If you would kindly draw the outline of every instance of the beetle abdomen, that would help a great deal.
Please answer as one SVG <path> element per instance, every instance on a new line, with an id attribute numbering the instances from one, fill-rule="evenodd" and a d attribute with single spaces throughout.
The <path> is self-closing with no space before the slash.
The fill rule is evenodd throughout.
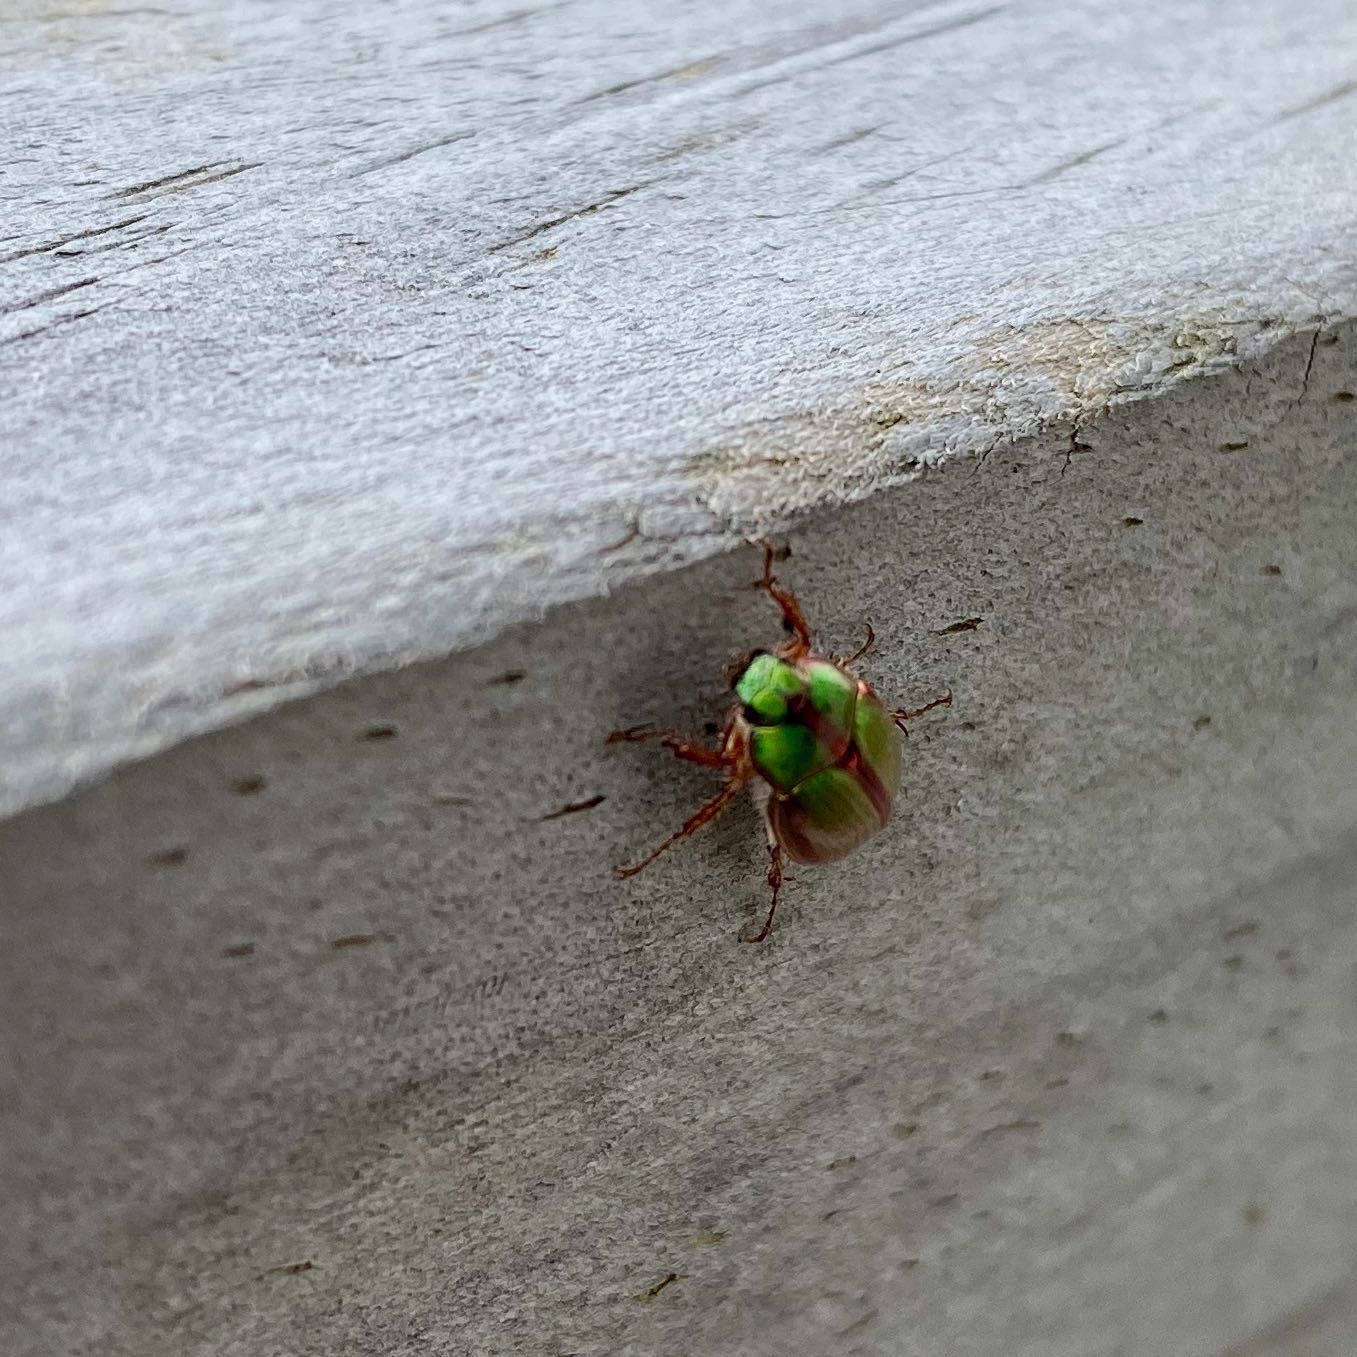
<path id="1" fill-rule="evenodd" d="M 831 767 L 813 773 L 786 792 L 773 794 L 767 809 L 770 828 L 777 841 L 794 861 L 809 864 L 828 862 L 847 855 L 884 827 L 891 815 L 901 771 L 901 736 L 891 717 L 865 684 L 859 686 L 852 722 L 853 740 L 841 758 Z"/>

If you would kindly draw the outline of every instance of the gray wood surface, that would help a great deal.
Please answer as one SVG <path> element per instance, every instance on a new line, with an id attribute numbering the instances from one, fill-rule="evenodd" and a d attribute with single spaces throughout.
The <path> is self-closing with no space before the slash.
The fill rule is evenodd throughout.
<path id="1" fill-rule="evenodd" d="M 646 720 L 697 732 L 724 712 L 723 659 L 779 635 L 747 549 L 558 614 L 472 652 L 360 680 L 170 750 L 92 788 L 0 823 L 0 1352 L 6 1357 L 1303 1357 L 1353 1357 L 1357 1296 L 1357 325 L 1101 419 L 1072 463 L 1057 431 L 803 526 L 784 569 L 828 651 L 856 644 L 869 617 L 881 640 L 861 669 L 884 696 L 913 705 L 950 685 L 956 704 L 911 724 L 902 803 L 883 834 L 841 863 L 797 870 L 766 944 L 739 943 L 765 910 L 765 842 L 748 801 L 629 882 L 608 869 L 645 851 L 713 791 L 713 775 L 650 749 L 604 745 L 605 731 Z"/>
<path id="2" fill-rule="evenodd" d="M 802 511 L 869 493 L 950 455 L 976 451 L 1256 351 L 1291 328 L 1355 311 L 1357 12 L 1349 0 L 915 3 L 731 0 L 234 4 L 11 0 L 0 16 L 0 654 L 0 812 L 53 796 L 117 762 L 340 676 L 471 644 L 545 608 L 702 555 Z"/>

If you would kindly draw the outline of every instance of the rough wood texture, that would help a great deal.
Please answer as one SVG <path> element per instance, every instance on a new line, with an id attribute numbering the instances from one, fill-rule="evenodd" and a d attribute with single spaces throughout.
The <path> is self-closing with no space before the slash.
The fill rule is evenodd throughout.
<path id="1" fill-rule="evenodd" d="M 1254 351 L 1295 325 L 1354 311 L 1354 7 L 1346 0 L 940 3 L 691 0 L 687 3 L 240 3 L 115 8 L 96 0 L 18 1 L 0 16 L 0 107 L 11 130 L 0 171 L 0 811 L 52 796 L 116 762 L 337 677 L 476 642 L 558 600 L 602 593 L 624 578 L 714 552 L 742 534 L 902 479 L 951 454 L 984 449 Z"/>
<path id="2" fill-rule="evenodd" d="M 727 654 L 779 635 L 748 549 L 567 610 L 470 653 L 367 678 L 190 742 L 0 825 L 0 1349 L 11 1357 L 1353 1357 L 1357 1267 L 1357 326 L 1095 422 L 1076 458 L 1057 432 L 881 495 L 798 530 L 786 568 L 828 648 L 855 645 L 868 618 L 882 639 L 863 669 L 883 693 L 911 703 L 952 685 L 957 705 L 914 724 L 900 814 L 883 835 L 839 865 L 798 870 L 769 943 L 743 947 L 736 935 L 762 919 L 765 849 L 748 802 L 634 881 L 613 881 L 608 866 L 644 850 L 710 791 L 712 775 L 643 748 L 604 746 L 608 729 L 648 719 L 699 732 L 729 700 L 719 673 Z"/>

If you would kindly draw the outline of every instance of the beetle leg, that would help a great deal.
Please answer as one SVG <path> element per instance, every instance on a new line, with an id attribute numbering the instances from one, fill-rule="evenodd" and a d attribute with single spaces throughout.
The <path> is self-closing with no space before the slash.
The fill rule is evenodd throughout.
<path id="1" fill-rule="evenodd" d="M 630 866 L 614 868 L 614 874 L 621 879 L 632 877 L 646 868 L 670 847 L 694 833 L 722 812 L 734 798 L 744 784 L 745 774 L 741 769 L 732 772 L 722 789 L 715 796 L 696 811 L 682 826 L 639 862 Z"/>
<path id="2" fill-rule="evenodd" d="M 952 705 L 953 699 L 953 691 L 949 688 L 941 697 L 937 698 L 914 710 L 898 709 L 892 711 L 891 715 L 896 724 L 907 734 L 905 722 L 916 718 L 938 707 Z"/>
<path id="3" fill-rule="evenodd" d="M 765 922 L 759 933 L 753 938 L 742 937 L 742 941 L 752 944 L 762 943 L 769 934 L 778 903 L 780 889 L 783 883 L 783 875 L 781 851 L 780 845 L 774 842 L 770 844 L 770 854 L 771 860 L 766 879 L 771 892 L 771 902 Z"/>
<path id="4" fill-rule="evenodd" d="M 680 759 L 706 767 L 729 767 L 737 760 L 723 750 L 714 750 L 687 742 L 682 736 L 676 733 L 646 726 L 639 726 L 611 732 L 604 743 L 637 742 L 648 740 L 658 740 Z"/>
<path id="5" fill-rule="evenodd" d="M 772 572 L 774 550 L 771 543 L 764 542 L 764 568 L 762 577 L 755 585 L 767 592 L 781 610 L 784 628 L 795 637 L 795 641 L 788 643 L 788 658 L 800 658 L 812 650 L 812 639 L 809 625 L 794 594 L 779 585 Z"/>
<path id="6" fill-rule="evenodd" d="M 874 630 L 870 623 L 866 623 L 867 634 L 865 641 L 850 655 L 835 662 L 841 667 L 848 667 L 870 651 L 874 646 L 876 638 Z"/>

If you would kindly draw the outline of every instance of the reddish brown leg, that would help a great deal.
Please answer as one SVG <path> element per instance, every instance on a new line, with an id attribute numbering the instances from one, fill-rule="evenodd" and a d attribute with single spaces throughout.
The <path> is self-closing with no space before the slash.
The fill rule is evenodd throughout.
<path id="1" fill-rule="evenodd" d="M 850 655 L 836 662 L 842 667 L 849 667 L 872 649 L 875 643 L 875 633 L 873 627 L 868 622 L 866 638 L 857 650 Z"/>
<path id="2" fill-rule="evenodd" d="M 770 845 L 771 862 L 766 879 L 771 892 L 770 907 L 764 925 L 758 934 L 752 938 L 741 938 L 745 943 L 758 944 L 763 942 L 769 934 L 778 903 L 780 889 L 783 883 L 783 871 L 780 845 L 774 843 Z"/>
<path id="3" fill-rule="evenodd" d="M 635 742 L 657 739 L 680 759 L 707 767 L 727 767 L 738 761 L 722 750 L 714 750 L 687 742 L 680 734 L 646 726 L 640 726 L 612 732 L 607 738 L 606 743 Z"/>
<path id="4" fill-rule="evenodd" d="M 907 734 L 905 723 L 918 717 L 938 707 L 952 705 L 953 699 L 953 692 L 949 689 L 944 695 L 927 703 L 919 708 L 911 710 L 905 709 L 899 709 L 892 711 L 891 715 L 896 724 Z"/>
<path id="5" fill-rule="evenodd" d="M 762 578 L 756 586 L 764 589 L 777 604 L 782 611 L 784 627 L 797 638 L 789 645 L 788 658 L 800 658 L 812 650 L 812 640 L 809 625 L 794 594 L 779 585 L 772 572 L 774 550 L 771 544 L 764 543 L 764 569 Z"/>
<path id="6" fill-rule="evenodd" d="M 615 875 L 621 879 L 632 877 L 646 868 L 670 847 L 694 833 L 721 813 L 734 798 L 744 784 L 744 775 L 735 771 L 716 795 L 701 807 L 678 829 L 642 860 L 631 866 L 614 868 Z"/>

